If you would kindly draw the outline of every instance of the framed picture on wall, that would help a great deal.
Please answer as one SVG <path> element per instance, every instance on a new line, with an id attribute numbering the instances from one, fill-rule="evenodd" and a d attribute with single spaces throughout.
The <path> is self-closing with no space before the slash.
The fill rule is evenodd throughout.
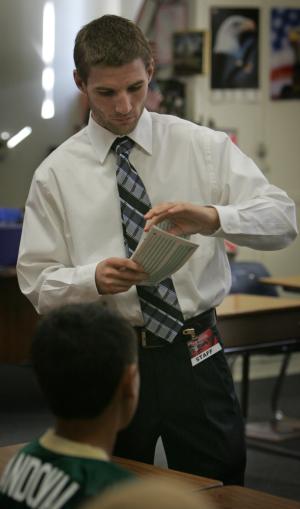
<path id="1" fill-rule="evenodd" d="M 175 32 L 188 29 L 188 4 L 186 0 L 173 0 L 171 1 L 157 1 L 157 8 L 154 25 L 151 34 L 151 39 L 155 41 L 156 49 L 156 65 L 158 73 L 161 69 L 165 73 L 166 69 L 171 76 L 172 66 L 172 38 L 173 32 Z"/>
<path id="2" fill-rule="evenodd" d="M 182 82 L 176 79 L 170 79 L 158 80 L 158 84 L 163 98 L 160 104 L 160 113 L 175 115 L 182 118 L 186 118 L 186 94 L 185 83 Z"/>
<path id="3" fill-rule="evenodd" d="M 270 73 L 270 91 L 271 99 L 300 99 L 300 9 L 286 8 L 271 8 L 270 25 L 270 42 L 271 46 L 270 53 L 271 60 Z"/>
<path id="4" fill-rule="evenodd" d="M 206 35 L 206 31 L 184 31 L 173 33 L 173 74 L 178 76 L 198 74 L 203 74 L 205 65 Z"/>
<path id="5" fill-rule="evenodd" d="M 257 89 L 259 86 L 259 9 L 255 8 L 211 8 L 211 89 Z"/>

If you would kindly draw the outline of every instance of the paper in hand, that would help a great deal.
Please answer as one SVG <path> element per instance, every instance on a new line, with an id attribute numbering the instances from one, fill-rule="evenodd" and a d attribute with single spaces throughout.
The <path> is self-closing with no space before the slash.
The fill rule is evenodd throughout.
<path id="1" fill-rule="evenodd" d="M 130 258 L 143 266 L 144 270 L 150 275 L 148 280 L 140 284 L 145 285 L 154 285 L 158 283 L 171 275 L 181 268 L 199 246 L 183 237 L 176 236 L 166 231 L 167 226 L 166 222 L 162 222 L 159 227 L 153 226 L 149 232 L 143 235 L 136 249 Z"/>

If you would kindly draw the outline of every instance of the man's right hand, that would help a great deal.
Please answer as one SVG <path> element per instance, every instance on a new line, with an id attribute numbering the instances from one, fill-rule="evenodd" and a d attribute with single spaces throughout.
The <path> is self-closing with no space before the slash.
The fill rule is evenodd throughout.
<path id="1" fill-rule="evenodd" d="M 207 206 L 197 205 L 186 202 L 165 202 L 155 206 L 145 214 L 146 224 L 144 229 L 147 233 L 151 228 L 151 227 L 167 219 L 171 222 L 167 232 L 176 235 L 201 233 L 203 235 L 212 235 L 220 228 L 220 221 L 218 213 L 214 207 L 209 205 Z"/>
<path id="2" fill-rule="evenodd" d="M 148 276 L 144 271 L 142 266 L 130 259 L 122 258 L 109 258 L 97 264 L 95 275 L 96 284 L 99 294 L 112 294 L 121 293 L 126 291 L 133 286 L 146 280 L 147 280 Z"/>

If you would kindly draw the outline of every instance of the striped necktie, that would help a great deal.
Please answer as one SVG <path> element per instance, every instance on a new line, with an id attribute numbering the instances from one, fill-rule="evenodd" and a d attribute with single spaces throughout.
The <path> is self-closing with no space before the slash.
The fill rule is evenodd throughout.
<path id="1" fill-rule="evenodd" d="M 121 214 L 123 228 L 125 248 L 128 258 L 134 252 L 143 232 L 145 222 L 144 215 L 151 207 L 151 203 L 143 183 L 137 172 L 130 162 L 129 157 L 130 152 L 134 144 L 132 140 L 126 137 L 116 139 L 112 146 L 112 150 L 117 154 L 117 170 L 116 170 L 118 189 L 120 198 Z M 147 286 L 137 285 L 137 291 L 145 324 L 147 330 L 171 343 L 179 332 L 183 324 L 184 319 L 180 308 L 175 289 L 171 278 L 167 278 L 154 286 Z"/>

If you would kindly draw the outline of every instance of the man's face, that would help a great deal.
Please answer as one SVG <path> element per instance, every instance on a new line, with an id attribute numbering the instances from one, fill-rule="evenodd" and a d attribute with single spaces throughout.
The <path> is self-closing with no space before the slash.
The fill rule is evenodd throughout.
<path id="1" fill-rule="evenodd" d="M 148 84 L 151 78 L 153 71 L 152 64 L 147 70 L 141 58 L 118 67 L 106 67 L 98 66 L 92 67 L 86 85 L 75 72 L 74 77 L 77 85 L 83 93 L 87 96 L 92 114 L 95 121 L 100 125 L 115 134 L 120 135 L 125 135 L 131 132 L 135 127 L 143 111 L 144 106 L 148 90 Z"/>

